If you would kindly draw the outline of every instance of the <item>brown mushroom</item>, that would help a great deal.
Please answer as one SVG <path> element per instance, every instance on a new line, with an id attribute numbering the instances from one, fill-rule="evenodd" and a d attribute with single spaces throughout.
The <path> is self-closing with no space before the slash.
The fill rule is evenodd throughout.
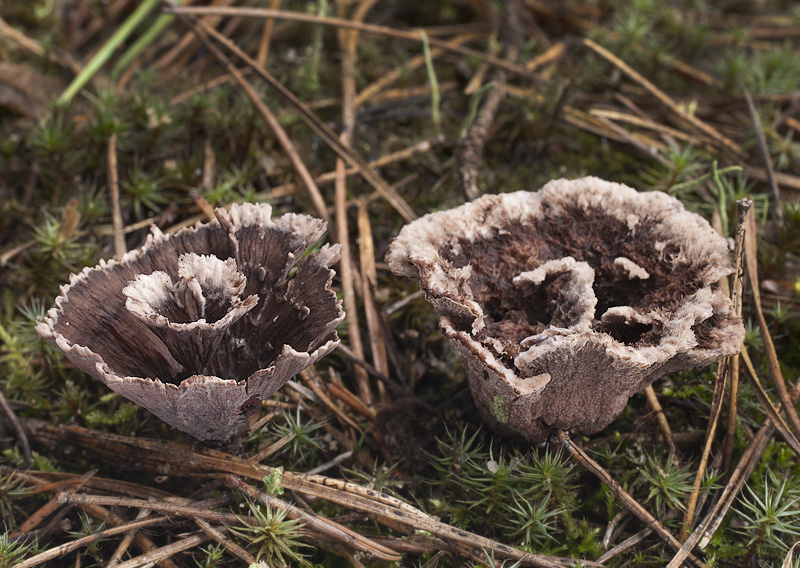
<path id="1" fill-rule="evenodd" d="M 745 331 L 740 320 L 732 313 L 729 298 L 710 286 L 732 271 L 727 243 L 700 216 L 686 211 L 679 201 L 661 192 L 638 192 L 627 186 L 589 177 L 575 180 L 554 180 L 537 193 L 523 192 L 486 196 L 452 210 L 430 214 L 404 227 L 389 249 L 386 259 L 393 272 L 415 278 L 440 316 L 440 327 L 463 356 L 472 393 L 486 421 L 501 431 L 518 433 L 535 442 L 545 439 L 554 429 L 577 428 L 588 434 L 602 430 L 618 416 L 631 396 L 669 372 L 701 366 L 738 351 Z"/>
<path id="2" fill-rule="evenodd" d="M 119 262 L 109 261 L 72 276 L 43 322 L 35 327 L 41 336 L 55 343 L 75 365 L 123 396 L 145 408 L 169 424 L 201 440 L 228 440 L 261 404 L 295 374 L 333 350 L 339 342 L 335 329 L 345 316 L 330 286 L 334 272 L 329 267 L 339 259 L 339 245 L 325 245 L 315 252 L 309 250 L 327 229 L 323 221 L 304 215 L 288 214 L 271 220 L 271 206 L 246 204 L 216 211 L 217 219 L 167 236 L 155 228 L 142 247 L 126 254 Z"/>

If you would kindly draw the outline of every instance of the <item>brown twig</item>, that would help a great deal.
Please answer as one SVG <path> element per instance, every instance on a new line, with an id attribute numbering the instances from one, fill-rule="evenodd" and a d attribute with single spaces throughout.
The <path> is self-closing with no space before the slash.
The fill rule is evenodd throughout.
<path id="1" fill-rule="evenodd" d="M 77 76 L 82 69 L 82 65 L 78 62 L 68 53 L 50 46 L 46 48 L 37 41 L 30 38 L 10 25 L 0 17 L 0 37 L 6 37 L 17 43 L 23 49 L 40 57 L 44 57 L 57 64 L 65 68 Z"/>
<path id="2" fill-rule="evenodd" d="M 419 530 L 426 531 L 448 542 L 451 551 L 463 555 L 475 554 L 481 556 L 487 551 L 494 554 L 496 558 L 503 558 L 542 568 L 552 568 L 573 565 L 573 559 L 530 554 L 481 536 L 449 526 L 399 499 L 365 487 L 334 478 L 286 471 L 281 474 L 280 483 L 284 489 L 323 499 L 366 515 L 382 524 L 402 531 Z M 167 465 L 172 476 L 220 473 L 261 481 L 264 476 L 274 473 L 276 469 L 248 463 L 239 457 L 212 449 L 196 447 L 165 440 L 153 440 L 100 433 L 76 426 L 53 426 L 42 421 L 27 420 L 27 425 L 42 443 L 66 444 L 91 449 L 94 459 L 108 460 L 118 465 L 123 463 L 161 473 Z M 127 500 L 127 505 L 158 510 L 159 504 L 149 501 Z M 89 501 L 103 499 L 95 496 L 85 497 L 65 495 L 66 500 L 84 501 L 84 506 L 88 506 Z M 191 509 L 191 514 L 206 517 L 222 514 Z M 598 563 L 587 561 L 583 564 L 588 567 L 600 567 Z M 179 506 L 169 504 L 173 513 L 180 510 Z"/>
<path id="3" fill-rule="evenodd" d="M 752 205 L 750 201 L 741 201 L 737 203 L 738 219 L 734 249 L 734 271 L 730 290 L 731 296 L 733 313 L 739 318 L 742 314 L 742 296 L 744 272 L 744 239 L 746 228 L 746 218 Z M 726 470 L 732 461 L 737 417 L 739 381 L 739 357 L 733 357 L 731 361 L 729 405 L 727 429 L 723 452 L 723 465 Z"/>
<path id="4" fill-rule="evenodd" d="M 359 254 L 362 279 L 362 297 L 369 336 L 373 364 L 379 373 L 389 376 L 389 369 L 385 340 L 380 316 L 375 304 L 374 291 L 377 284 L 377 276 L 372 229 L 366 201 L 362 199 L 358 203 L 357 215 Z M 386 403 L 386 389 L 383 382 L 379 382 L 378 387 L 381 401 Z"/>
<path id="5" fill-rule="evenodd" d="M 15 538 L 30 532 L 34 529 L 45 519 L 55 512 L 61 505 L 55 497 L 43 505 L 16 528 L 8 533 L 9 538 Z M 63 491 L 73 493 L 84 486 L 86 482 L 94 476 L 97 470 L 91 470 L 76 480 L 72 481 L 63 487 Z M 37 492 L 42 492 L 43 488 L 39 487 Z"/>
<path id="6" fill-rule="evenodd" d="M 691 551 L 700 543 L 701 549 L 708 543 L 746 481 L 750 476 L 774 431 L 771 422 L 761 428 L 751 442 L 731 476 L 719 499 L 713 508 L 687 539 L 667 566 L 667 568 L 678 568 L 682 566 L 687 558 L 691 557 Z"/>
<path id="7" fill-rule="evenodd" d="M 679 536 L 681 542 L 685 541 L 694 524 L 695 511 L 706 470 L 718 424 L 720 419 L 729 371 L 730 357 L 724 357 L 718 363 L 712 403 L 702 455 L 695 475 L 692 492 L 689 496 Z"/>
<path id="8" fill-rule="evenodd" d="M 348 340 L 352 350 L 360 360 L 364 358 L 364 351 L 359 322 L 355 291 L 355 274 L 350 247 L 349 226 L 347 215 L 347 201 L 346 164 L 340 156 L 336 161 L 335 196 L 335 210 L 337 234 L 337 240 L 343 247 L 339 266 L 344 306 L 347 317 Z M 355 73 L 357 36 L 356 32 L 340 30 L 339 41 L 342 51 L 341 66 L 342 88 L 342 131 L 338 141 L 348 149 L 352 143 L 352 138 L 355 125 Z M 354 371 L 357 391 L 364 405 L 371 406 L 373 402 L 367 371 L 360 367 L 355 367 Z M 340 4 L 340 10 L 344 10 L 346 4 Z"/>
<path id="9" fill-rule="evenodd" d="M 416 155 L 430 151 L 432 147 L 445 141 L 444 134 L 437 134 L 431 138 L 412 145 L 408 147 L 386 155 L 367 164 L 372 168 L 377 168 L 397 162 L 409 159 Z M 297 191 L 297 184 L 291 183 L 274 187 L 265 194 L 266 199 L 274 199 L 293 194 Z M 321 186 L 335 181 L 337 175 L 337 171 L 331 171 L 320 175 L 315 178 L 315 182 Z M 358 168 L 351 167 L 345 170 L 345 174 L 348 176 L 358 173 Z"/>
<path id="10" fill-rule="evenodd" d="M 800 455 L 800 442 L 780 415 L 778 410 L 773 404 L 760 381 L 752 362 L 746 349 L 744 347 L 740 354 L 751 381 L 755 390 L 756 396 L 763 409 L 775 427 L 787 443 L 799 457 Z"/>
<path id="11" fill-rule="evenodd" d="M 264 23 L 263 30 L 256 59 L 259 64 L 263 66 L 266 62 L 268 57 L 270 44 L 275 20 L 270 18 L 265 20 Z M 269 9 L 277 9 L 280 5 L 281 0 L 269 0 Z"/>
<path id="12" fill-rule="evenodd" d="M 751 208 L 746 217 L 746 229 L 744 237 L 744 241 L 746 268 L 756 314 L 764 346 L 764 351 L 766 356 L 771 378 L 775 387 L 778 397 L 781 402 L 789 424 L 797 435 L 800 435 L 800 419 L 789 395 L 771 335 L 762 310 L 757 263 L 757 251 L 755 217 Z"/>
<path id="13" fill-rule="evenodd" d="M 25 431 L 16 415 L 8 403 L 2 391 L 0 391 L 0 406 L 8 419 L 11 423 L 17 435 L 17 439 L 23 451 L 24 464 L 26 468 L 30 468 L 32 464 L 32 459 L 30 447 Z"/>
<path id="14" fill-rule="evenodd" d="M 108 171 L 108 181 L 111 203 L 114 242 L 115 258 L 120 259 L 127 251 L 124 235 L 120 201 L 117 160 L 117 134 L 112 134 L 109 140 L 107 153 Z"/>
<path id="15" fill-rule="evenodd" d="M 156 517 L 147 519 L 131 521 L 112 528 L 101 530 L 95 533 L 45 551 L 24 560 L 15 565 L 18 568 L 31 568 L 39 565 L 64 555 L 100 540 L 105 539 L 118 534 L 122 534 L 132 530 L 164 523 L 168 522 L 168 517 Z M 124 565 L 118 565 L 119 568 Z"/>
<path id="16" fill-rule="evenodd" d="M 480 193 L 477 185 L 478 173 L 482 160 L 482 156 L 489 129 L 494 122 L 496 114 L 501 102 L 505 97 L 507 76 L 505 69 L 498 69 L 493 75 L 493 85 L 485 96 L 484 102 L 474 123 L 470 126 L 464 139 L 459 149 L 457 159 L 459 172 L 467 199 L 472 200 L 478 197 Z M 524 34 L 520 15 L 521 6 L 519 0 L 512 0 L 504 4 L 503 11 L 503 28 L 506 39 L 506 58 L 511 61 L 515 61 L 518 57 Z"/>
<path id="17" fill-rule="evenodd" d="M 778 184 L 775 178 L 774 167 L 764 134 L 764 129 L 759 115 L 754 103 L 752 96 L 747 88 L 743 86 L 743 92 L 747 103 L 748 109 L 753 126 L 759 151 L 763 162 L 769 188 L 771 192 L 771 205 L 772 213 L 779 222 L 783 219 L 783 211 L 780 204 L 780 192 Z"/>
<path id="18" fill-rule="evenodd" d="M 226 476 L 225 481 L 228 486 L 242 493 L 251 499 L 265 505 L 285 512 L 287 517 L 303 523 L 305 530 L 309 530 L 334 541 L 345 545 L 349 548 L 385 561 L 400 561 L 400 556 L 393 550 L 373 542 L 369 539 L 337 523 L 313 513 L 308 512 L 277 498 L 260 491 L 242 482 L 234 476 Z"/>
<path id="19" fill-rule="evenodd" d="M 602 555 L 597 561 L 598 563 L 603 564 L 633 546 L 637 544 L 648 536 L 653 532 L 651 528 L 646 528 L 622 542 Z"/>
<path id="20" fill-rule="evenodd" d="M 590 39 L 585 38 L 582 43 L 618 68 L 632 79 L 641 85 L 677 116 L 716 142 L 724 149 L 732 152 L 735 157 L 740 157 L 744 154 L 740 146 L 712 127 L 686 111 L 664 92 L 612 53 Z"/>
<path id="21" fill-rule="evenodd" d="M 127 551 L 130 546 L 133 542 L 136 534 L 136 530 L 130 530 L 125 535 L 117 547 L 106 565 L 106 568 L 113 568 L 118 565 L 122 557 Z M 142 520 L 148 517 L 151 513 L 151 511 L 147 509 L 141 509 L 137 515 L 135 520 Z"/>
<path id="22" fill-rule="evenodd" d="M 197 23 L 190 19 L 184 19 L 201 40 L 239 85 L 263 118 L 277 139 L 309 193 L 318 215 L 326 221 L 330 221 L 324 200 L 315 182 L 291 140 L 275 116 L 259 96 L 255 90 L 240 71 L 207 36 L 212 29 L 201 22 Z"/>
<path id="23" fill-rule="evenodd" d="M 677 453 L 670 426 L 668 421 L 655 392 L 654 388 L 650 385 L 645 390 L 646 397 L 649 405 L 656 415 L 660 431 L 670 451 L 673 455 Z"/>
<path id="24" fill-rule="evenodd" d="M 669 531 L 629 494 L 625 491 L 611 475 L 579 447 L 572 442 L 567 432 L 561 431 L 557 434 L 557 441 L 582 465 L 600 479 L 619 500 L 624 507 L 643 522 L 667 544 L 677 550 L 681 550 L 681 544 Z M 690 557 L 692 562 L 699 566 L 705 565 L 694 557 Z"/>
<path id="25" fill-rule="evenodd" d="M 197 39 L 195 35 L 190 32 L 186 32 L 181 39 L 174 43 L 168 51 L 152 64 L 154 70 L 165 69 L 172 63 L 193 43 L 197 44 Z M 222 19 L 222 16 L 214 15 L 210 15 L 201 19 L 202 23 L 213 27 L 217 26 Z M 211 4 L 219 7 L 220 5 L 224 6 L 232 4 L 232 0 L 213 0 Z"/>
<path id="26" fill-rule="evenodd" d="M 207 541 L 210 537 L 204 533 L 190 536 L 169 545 L 162 547 L 139 556 L 117 565 L 117 568 L 138 568 L 142 566 L 158 562 L 162 560 L 170 558 L 178 553 L 195 547 Z"/>
<path id="27" fill-rule="evenodd" d="M 227 38 L 212 28 L 200 24 L 199 27 L 248 64 L 260 76 L 274 88 L 296 108 L 300 116 L 335 152 L 349 163 L 358 169 L 360 174 L 390 203 L 407 222 L 414 220 L 417 216 L 411 208 L 382 177 L 369 166 L 360 155 L 339 140 L 338 136 L 314 113 L 288 89 Z"/>
<path id="28" fill-rule="evenodd" d="M 233 541 L 224 535 L 222 532 L 211 526 L 211 524 L 199 517 L 195 517 L 194 521 L 198 526 L 202 530 L 211 538 L 218 542 L 230 553 L 239 558 L 249 566 L 257 562 L 257 559 Z"/>
<path id="29" fill-rule="evenodd" d="M 373 33 L 418 42 L 423 41 L 419 31 L 406 31 L 339 18 L 323 17 L 295 11 L 273 10 L 262 8 L 224 8 L 202 7 L 183 7 L 169 4 L 165 11 L 176 14 L 189 16 L 210 15 L 220 15 L 262 18 L 270 18 L 331 26 L 346 29 L 352 29 L 367 33 Z M 448 51 L 487 61 L 494 66 L 498 67 L 514 74 L 537 81 L 538 77 L 524 67 L 513 62 L 477 51 L 448 41 L 440 40 L 434 37 L 429 37 L 430 46 L 440 47 Z"/>
<path id="30" fill-rule="evenodd" d="M 300 376 L 326 408 L 328 408 L 342 425 L 346 425 L 351 428 L 360 436 L 363 432 L 362 428 L 349 416 L 338 407 L 330 398 L 325 391 L 321 384 L 321 379 L 311 367 L 301 371 Z"/>
<path id="31" fill-rule="evenodd" d="M 390 85 L 402 77 L 406 76 L 413 71 L 419 68 L 425 64 L 425 58 L 423 54 L 418 54 L 365 87 L 356 97 L 355 102 L 356 107 L 360 107 Z M 486 33 L 471 33 L 458 36 L 451 39 L 450 42 L 458 45 L 479 39 L 484 38 Z M 445 53 L 444 48 L 438 47 L 431 50 L 430 54 L 431 59 L 435 59 Z"/>

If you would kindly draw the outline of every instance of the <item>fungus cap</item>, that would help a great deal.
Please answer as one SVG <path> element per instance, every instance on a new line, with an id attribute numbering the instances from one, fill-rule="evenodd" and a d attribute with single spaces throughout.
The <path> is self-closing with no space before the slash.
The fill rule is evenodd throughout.
<path id="1" fill-rule="evenodd" d="M 291 377 L 333 350 L 339 342 L 335 329 L 345 316 L 330 286 L 334 272 L 329 267 L 339 259 L 339 245 L 325 245 L 315 252 L 308 250 L 325 233 L 325 222 L 306 215 L 287 214 L 272 220 L 269 204 L 233 205 L 229 212 L 217 208 L 215 220 L 167 236 L 155 227 L 142 247 L 127 253 L 118 261 L 103 262 L 72 276 L 46 318 L 36 326 L 37 333 L 56 344 L 76 366 L 171 425 L 201 440 L 224 440 L 232 437 L 251 414 Z"/>
<path id="2" fill-rule="evenodd" d="M 722 356 L 738 352 L 745 332 L 741 322 L 732 312 L 729 298 L 710 286 L 732 271 L 727 240 L 717 234 L 702 217 L 686 211 L 679 201 L 661 192 L 644 192 L 593 177 L 551 181 L 539 191 L 484 196 L 457 208 L 427 215 L 404 227 L 389 248 L 385 259 L 395 273 L 415 278 L 440 316 L 440 327 L 463 356 L 470 387 L 485 420 L 502 432 L 520 434 L 533 441 L 542 441 L 555 429 L 577 428 L 590 435 L 608 426 L 624 408 L 629 397 L 669 372 L 706 365 Z"/>

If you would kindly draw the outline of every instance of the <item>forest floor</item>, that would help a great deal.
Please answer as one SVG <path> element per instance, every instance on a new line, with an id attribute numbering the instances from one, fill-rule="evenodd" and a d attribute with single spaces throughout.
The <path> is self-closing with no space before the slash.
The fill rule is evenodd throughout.
<path id="1" fill-rule="evenodd" d="M 800 121 L 800 11 L 792 1 L 714 2 L 481 0 L 424 2 L 354 1 L 198 2 L 39 0 L 4 2 L 0 23 L 0 566 L 220 567 L 249 565 L 380 566 L 800 566 L 792 547 L 800 538 L 800 420 L 790 404 L 800 369 Z M 392 274 L 383 256 L 404 224 L 427 213 L 456 207 L 481 195 L 538 189 L 550 180 L 588 175 L 673 195 L 733 242 L 739 226 L 750 229 L 737 254 L 747 275 L 742 293 L 726 282 L 741 303 L 746 333 L 742 355 L 705 368 L 673 373 L 632 397 L 622 414 L 600 433 L 561 432 L 540 445 L 496 435 L 480 420 L 458 352 L 439 330 L 439 318 L 413 280 Z M 348 316 L 338 329 L 341 347 L 288 382 L 255 413 L 236 442 L 212 445 L 194 441 L 87 375 L 34 331 L 71 275 L 143 245 L 153 226 L 168 234 L 215 218 L 214 209 L 244 202 L 269 202 L 273 216 L 302 212 L 328 221 L 326 240 L 346 247 L 332 284 Z M 737 200 L 753 201 L 749 220 L 738 223 Z"/>

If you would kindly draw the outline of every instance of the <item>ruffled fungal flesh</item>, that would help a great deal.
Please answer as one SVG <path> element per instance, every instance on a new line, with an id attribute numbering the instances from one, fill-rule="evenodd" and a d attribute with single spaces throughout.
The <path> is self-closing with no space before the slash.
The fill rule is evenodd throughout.
<path id="1" fill-rule="evenodd" d="M 661 192 L 638 192 L 626 186 L 589 177 L 571 181 L 555 179 L 537 193 L 523 192 L 485 196 L 458 208 L 428 215 L 404 227 L 389 249 L 386 259 L 393 272 L 415 278 L 440 316 L 440 328 L 462 354 L 472 393 L 486 421 L 502 432 L 520 434 L 533 441 L 542 441 L 555 429 L 577 428 L 589 435 L 606 427 L 623 411 L 629 397 L 669 372 L 703 366 L 739 350 L 744 333 L 741 321 L 732 313 L 729 298 L 710 286 L 732 271 L 726 239 L 719 236 L 704 219 L 685 210 L 679 201 Z"/>
<path id="2" fill-rule="evenodd" d="M 155 228 L 142 247 L 126 254 L 120 261 L 103 262 L 72 277 L 43 322 L 35 327 L 41 336 L 55 343 L 76 366 L 173 426 L 200 440 L 225 440 L 232 437 L 265 400 L 294 375 L 333 350 L 339 342 L 335 329 L 345 316 L 330 286 L 334 272 L 329 267 L 339 259 L 339 246 L 324 245 L 314 253 L 308 249 L 325 234 L 325 222 L 308 216 L 288 214 L 272 220 L 270 205 L 245 204 L 217 210 L 215 220 L 167 236 Z"/>

